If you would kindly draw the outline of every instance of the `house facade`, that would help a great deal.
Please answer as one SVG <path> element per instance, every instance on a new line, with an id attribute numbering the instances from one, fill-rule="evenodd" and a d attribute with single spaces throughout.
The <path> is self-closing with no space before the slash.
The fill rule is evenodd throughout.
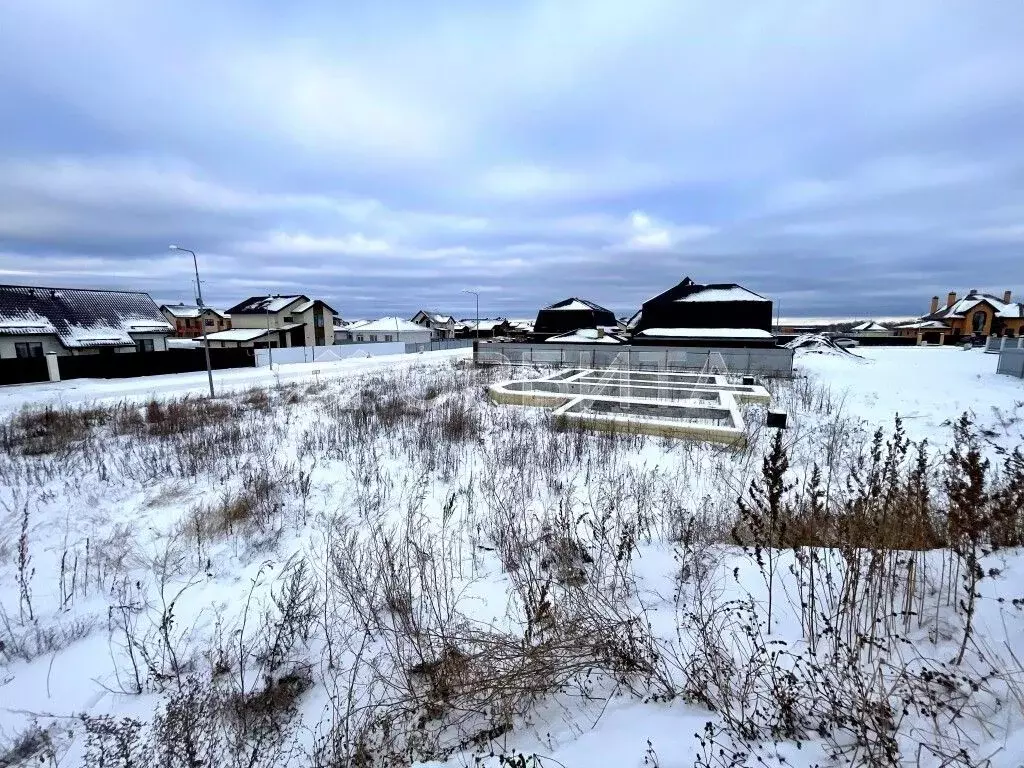
<path id="1" fill-rule="evenodd" d="M 223 311 L 210 307 L 181 304 L 161 305 L 160 310 L 169 323 L 174 327 L 174 337 L 192 339 L 202 336 L 205 329 L 207 334 L 221 332 L 232 328 L 230 316 Z"/>
<path id="2" fill-rule="evenodd" d="M 956 343 L 968 339 L 980 339 L 991 335 L 1018 337 L 1024 332 L 1024 304 L 1013 301 L 1012 291 L 1007 290 L 1000 296 L 980 292 L 972 289 L 965 297 L 959 299 L 956 292 L 949 292 L 944 306 L 940 306 L 940 297 L 932 297 L 929 313 L 913 322 L 900 325 L 895 330 L 896 335 L 917 337 L 919 343 Z"/>
<path id="3" fill-rule="evenodd" d="M 479 322 L 475 319 L 461 319 L 456 326 L 456 338 L 487 338 L 506 337 L 510 335 L 511 328 L 507 320 L 503 318 L 481 318 Z"/>
<path id="4" fill-rule="evenodd" d="M 552 335 L 569 333 L 584 328 L 599 328 L 613 329 L 617 328 L 617 319 L 612 311 L 592 301 L 575 297 L 571 297 L 545 307 L 539 311 L 534 324 L 533 333 L 539 340 Z"/>
<path id="5" fill-rule="evenodd" d="M 429 328 L 433 334 L 432 339 L 451 339 L 455 337 L 455 333 L 457 322 L 453 316 L 426 310 L 419 310 L 411 319 L 412 322 L 422 327 Z"/>
<path id="6" fill-rule="evenodd" d="M 643 303 L 640 311 L 630 320 L 628 327 L 632 334 L 634 343 L 642 344 L 707 345 L 730 347 L 759 347 L 776 345 L 772 330 L 772 301 L 735 283 L 713 284 L 699 284 L 687 277 L 677 285 Z"/>
<path id="7" fill-rule="evenodd" d="M 232 326 L 231 331 L 225 331 L 210 340 L 222 341 L 235 346 L 273 347 L 318 346 L 333 345 L 335 341 L 335 317 L 339 313 L 323 301 L 311 299 L 304 295 L 270 295 L 266 296 L 254 296 L 227 310 Z M 267 331 L 267 335 L 249 334 L 231 334 L 236 330 Z"/>
<path id="8" fill-rule="evenodd" d="M 431 329 L 408 320 L 391 316 L 372 321 L 361 321 L 352 323 L 344 329 L 346 337 L 345 341 L 351 343 L 363 343 L 396 342 L 419 343 L 429 342 L 435 338 Z"/>
<path id="9" fill-rule="evenodd" d="M 0 358 L 41 357 L 49 353 L 62 356 L 77 355 L 167 351 L 166 341 L 173 329 L 149 294 L 138 292 L 74 289 L 11 285 L 0 285 Z"/>

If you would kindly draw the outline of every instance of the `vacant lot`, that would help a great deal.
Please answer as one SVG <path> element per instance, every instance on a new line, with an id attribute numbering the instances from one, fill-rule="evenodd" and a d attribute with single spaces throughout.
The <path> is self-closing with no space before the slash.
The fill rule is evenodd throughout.
<path id="1" fill-rule="evenodd" d="M 108 389 L 101 403 L 29 406 L 0 422 L 0 665 L 2 765 L 395 766 L 424 762 L 489 766 L 1014 765 L 1024 757 L 1024 560 L 1024 459 L 1013 450 L 1021 444 L 1024 390 L 1018 380 L 994 376 L 994 359 L 979 352 L 865 349 L 863 359 L 802 355 L 798 380 L 769 383 L 777 406 L 790 410 L 793 427 L 780 435 L 764 428 L 764 409 L 748 408 L 751 442 L 744 452 L 624 433 L 597 435 L 565 428 L 541 410 L 489 405 L 485 388 L 496 380 L 538 372 L 472 368 L 456 358 L 334 377 L 308 375 L 210 400 L 164 388 L 158 401 L 128 389 L 119 403 Z"/>

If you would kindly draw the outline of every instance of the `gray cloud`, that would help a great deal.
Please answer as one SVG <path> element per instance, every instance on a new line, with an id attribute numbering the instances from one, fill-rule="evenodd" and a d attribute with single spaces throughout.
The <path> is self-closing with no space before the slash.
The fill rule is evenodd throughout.
<path id="1" fill-rule="evenodd" d="M 624 314 L 686 273 L 704 280 L 735 280 L 777 298 L 786 315 L 895 315 L 921 312 L 931 294 L 973 287 L 999 290 L 1019 270 L 1024 171 L 1022 149 L 1024 66 L 1017 37 L 1024 10 L 1015 4 L 839 4 L 575 0 L 555 5 L 538 0 L 503 10 L 388 2 L 356 14 L 312 0 L 281 6 L 222 3 L 135 4 L 49 0 L 6 10 L 0 50 L 0 94 L 8 115 L 0 134 L 0 280 L 141 288 L 164 300 L 189 298 L 190 263 L 166 248 L 173 241 L 200 251 L 207 299 L 227 305 L 254 291 L 301 291 L 329 298 L 349 317 L 410 312 L 426 304 L 466 315 L 463 287 L 480 288 L 488 314 L 529 315 L 541 305 L 568 295 L 589 296 Z"/>

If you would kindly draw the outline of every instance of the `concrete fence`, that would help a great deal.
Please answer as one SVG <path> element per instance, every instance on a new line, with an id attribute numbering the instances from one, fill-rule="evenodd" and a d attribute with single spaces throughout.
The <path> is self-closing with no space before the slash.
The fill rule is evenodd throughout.
<path id="1" fill-rule="evenodd" d="M 1000 351 L 997 366 L 997 373 L 1015 376 L 1019 378 L 1024 378 L 1024 347 L 1018 346 L 1006 346 Z"/>
<path id="2" fill-rule="evenodd" d="M 580 368 L 621 368 L 635 370 L 670 370 L 688 371 L 708 368 L 736 374 L 749 374 L 773 377 L 792 378 L 794 350 L 782 348 L 749 348 L 678 347 L 589 344 L 550 344 L 482 343 L 474 351 L 474 362 L 481 364 L 533 365 Z"/>
<path id="3" fill-rule="evenodd" d="M 473 347 L 473 339 L 444 339 L 425 342 L 409 342 L 405 343 L 405 353 L 417 353 L 421 352 L 446 350 Z"/>
<path id="4" fill-rule="evenodd" d="M 381 343 L 330 345 L 326 346 L 275 348 L 271 350 L 263 349 L 255 349 L 257 367 L 268 366 L 272 357 L 274 364 L 328 362 L 360 357 L 402 354 L 406 353 L 406 344 L 402 342 L 383 342 Z"/>

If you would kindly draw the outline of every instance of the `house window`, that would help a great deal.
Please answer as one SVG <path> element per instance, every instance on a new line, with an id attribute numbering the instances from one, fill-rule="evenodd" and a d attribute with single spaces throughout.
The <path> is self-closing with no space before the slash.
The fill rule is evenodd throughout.
<path id="1" fill-rule="evenodd" d="M 987 313 L 983 311 L 978 311 L 973 315 L 972 322 L 972 329 L 975 334 L 979 334 L 983 333 L 987 319 Z"/>
<path id="2" fill-rule="evenodd" d="M 283 318 L 283 322 L 286 323 L 292 323 L 293 321 L 293 316 L 284 316 Z"/>
<path id="3" fill-rule="evenodd" d="M 385 342 L 389 342 L 393 341 L 393 339 L 392 335 L 386 334 L 384 338 Z"/>
<path id="4" fill-rule="evenodd" d="M 377 335 L 372 333 L 369 337 L 369 341 L 372 342 L 376 342 L 377 340 Z"/>
<path id="5" fill-rule="evenodd" d="M 43 346 L 41 342 L 17 342 L 15 345 L 16 357 L 21 358 L 34 358 L 43 357 Z"/>
<path id="6" fill-rule="evenodd" d="M 154 339 L 145 338 L 136 340 L 136 347 L 138 352 L 154 352 Z"/>
<path id="7" fill-rule="evenodd" d="M 324 317 L 321 313 L 314 316 L 314 323 L 316 327 L 324 327 Z"/>
<path id="8" fill-rule="evenodd" d="M 207 319 L 205 322 L 205 326 L 208 327 L 214 327 L 214 321 L 211 319 Z"/>
<path id="9" fill-rule="evenodd" d="M 365 341 L 364 340 L 364 336 L 361 334 L 360 334 L 356 336 L 356 341 L 361 342 Z"/>

